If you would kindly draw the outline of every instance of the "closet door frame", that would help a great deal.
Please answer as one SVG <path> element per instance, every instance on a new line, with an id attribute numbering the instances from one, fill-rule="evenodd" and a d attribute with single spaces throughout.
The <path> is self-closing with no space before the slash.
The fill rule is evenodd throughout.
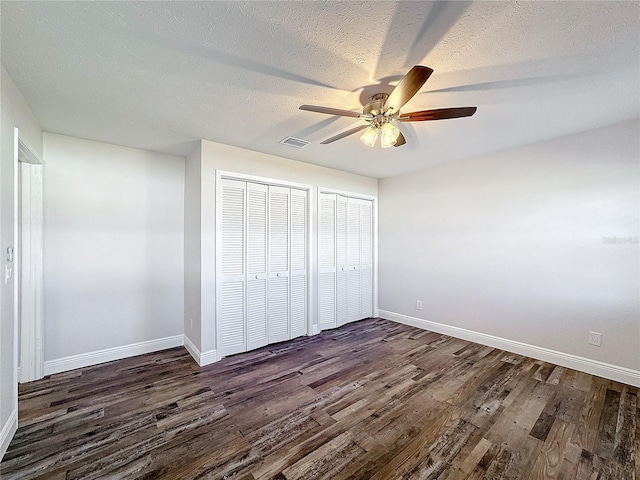
<path id="1" fill-rule="evenodd" d="M 346 197 L 363 200 L 372 201 L 372 272 L 373 276 L 372 283 L 372 307 L 373 317 L 379 316 L 378 303 L 378 250 L 377 246 L 378 242 L 378 208 L 377 206 L 378 200 L 377 196 L 358 193 L 326 187 L 318 186 L 316 204 L 319 205 L 320 199 L 322 193 L 340 195 Z M 320 251 L 318 249 L 315 264 L 320 265 Z M 318 233 L 320 230 L 320 219 L 318 215 L 316 229 Z M 316 298 L 319 298 L 319 285 L 316 285 Z M 316 306 L 316 311 L 319 312 L 319 302 Z M 320 327 L 318 322 L 318 329 Z M 316 315 L 319 317 L 319 313 Z"/>
<path id="2" fill-rule="evenodd" d="M 215 277 L 212 294 L 215 296 L 214 309 L 216 317 L 215 326 L 215 342 L 218 360 L 222 359 L 221 330 L 221 323 L 218 318 L 218 296 L 220 292 L 220 280 L 222 276 L 222 264 L 220 260 L 222 256 L 222 194 L 221 186 L 222 180 L 234 180 L 244 182 L 252 182 L 272 186 L 298 189 L 306 191 L 307 201 L 307 223 L 306 227 L 307 253 L 306 265 L 307 271 L 307 336 L 317 332 L 312 328 L 316 321 L 315 297 L 316 287 L 315 280 L 317 276 L 315 259 L 317 255 L 315 251 L 315 243 L 312 235 L 316 234 L 315 227 L 316 223 L 315 202 L 316 198 L 312 193 L 313 189 L 311 185 L 266 177 L 216 169 L 215 186 L 215 235 L 214 239 L 215 245 Z M 246 251 L 245 253 L 245 267 L 246 265 Z"/>

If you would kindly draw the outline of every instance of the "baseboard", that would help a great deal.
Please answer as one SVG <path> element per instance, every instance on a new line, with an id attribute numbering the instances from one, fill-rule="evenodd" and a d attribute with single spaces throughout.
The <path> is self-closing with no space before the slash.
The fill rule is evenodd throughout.
<path id="1" fill-rule="evenodd" d="M 184 345 L 184 336 L 182 334 L 173 336 L 132 344 L 91 352 L 70 356 L 44 362 L 44 375 L 48 375 L 85 367 L 142 354 L 148 353 Z"/>
<path id="2" fill-rule="evenodd" d="M 184 339 L 184 345 L 194 359 L 201 367 L 218 361 L 217 352 L 216 350 L 213 350 L 205 352 L 200 352 L 198 348 L 192 342 L 185 334 Z"/>
<path id="3" fill-rule="evenodd" d="M 18 410 L 14 409 L 0 431 L 0 461 L 1 461 L 8 448 L 11 441 L 14 435 L 17 430 L 18 424 L 18 416 L 17 411 Z"/>
<path id="4" fill-rule="evenodd" d="M 640 387 L 640 371 L 618 366 L 541 347 L 452 326 L 447 325 L 379 309 L 379 317 L 400 323 L 462 339 L 544 361 L 630 385 Z"/>

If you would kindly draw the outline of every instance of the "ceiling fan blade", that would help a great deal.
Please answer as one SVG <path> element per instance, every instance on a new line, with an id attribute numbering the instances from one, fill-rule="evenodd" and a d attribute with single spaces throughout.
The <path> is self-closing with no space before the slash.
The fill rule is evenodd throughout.
<path id="1" fill-rule="evenodd" d="M 465 117 L 472 116 L 477 111 L 477 107 L 458 107 L 454 108 L 449 108 L 426 110 L 401 114 L 397 119 L 397 121 L 419 121 L 436 120 Z"/>
<path id="2" fill-rule="evenodd" d="M 403 145 L 406 144 L 406 140 L 402 133 L 400 132 L 396 142 L 394 145 L 394 147 L 398 147 Z"/>
<path id="3" fill-rule="evenodd" d="M 414 96 L 427 80 L 433 72 L 431 68 L 419 65 L 416 65 L 403 77 L 391 93 L 384 104 L 383 111 L 386 112 L 390 110 L 397 112 Z"/>
<path id="4" fill-rule="evenodd" d="M 369 128 L 370 124 L 364 124 L 353 128 L 320 142 L 320 144 L 326 144 L 331 143 L 363 130 Z"/>
<path id="5" fill-rule="evenodd" d="M 308 105 L 301 105 L 298 109 L 314 112 L 332 115 L 352 117 L 356 118 L 365 117 L 369 117 L 360 112 L 353 111 L 333 108 L 320 106 Z"/>

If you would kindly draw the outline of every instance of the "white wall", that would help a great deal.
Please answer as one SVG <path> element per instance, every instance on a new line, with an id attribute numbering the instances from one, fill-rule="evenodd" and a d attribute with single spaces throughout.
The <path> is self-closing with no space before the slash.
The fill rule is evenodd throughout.
<path id="1" fill-rule="evenodd" d="M 201 352 L 206 353 L 216 349 L 215 326 L 215 192 L 216 170 L 220 170 L 310 185 L 312 186 L 310 194 L 312 198 L 311 227 L 312 248 L 309 255 L 312 260 L 312 271 L 310 277 L 315 282 L 313 271 L 317 260 L 316 255 L 317 247 L 315 213 L 313 209 L 317 198 L 317 187 L 325 187 L 373 196 L 377 195 L 377 180 L 327 168 L 203 140 L 201 144 L 201 184 L 187 184 L 186 189 L 201 187 L 201 203 L 201 290 L 200 318 L 194 320 L 201 332 Z M 313 305 L 315 295 L 315 286 L 312 282 L 310 299 Z"/>
<path id="2" fill-rule="evenodd" d="M 639 128 L 638 120 L 555 140 L 492 154 L 439 165 L 419 172 L 379 181 L 379 305 L 381 310 L 491 335 L 640 372 L 639 247 L 637 243 L 605 244 L 602 237 L 639 238 Z M 602 347 L 587 345 L 588 331 L 602 332 Z M 416 300 L 423 301 L 423 311 L 416 310 Z"/>
<path id="3" fill-rule="evenodd" d="M 42 131 L 39 124 L 22 95 L 3 67 L 1 67 L 0 87 L 1 93 L 1 116 L 0 125 L 1 129 L 0 172 L 0 257 L 1 276 L 0 283 L 0 458 L 1 458 L 17 425 L 17 381 L 16 372 L 17 366 L 16 350 L 17 346 L 14 342 L 14 283 L 11 279 L 7 285 L 4 281 L 4 274 L 7 247 L 14 246 L 14 127 L 19 127 L 21 134 L 38 153 L 42 156 Z"/>
<path id="4" fill-rule="evenodd" d="M 183 334 L 184 262 L 184 193 L 185 165 L 184 158 L 53 134 L 44 133 L 45 172 L 44 177 L 44 262 L 45 372 L 72 368 L 78 364 L 60 362 L 62 358 L 176 336 Z M 92 363 L 97 363 L 104 357 L 96 357 Z"/>
<path id="5" fill-rule="evenodd" d="M 184 203 L 185 207 L 184 220 L 184 258 L 185 264 L 184 283 L 184 303 L 185 307 L 184 318 L 184 335 L 200 352 L 201 348 L 201 331 L 200 327 L 201 309 L 201 292 L 200 288 L 201 278 L 201 171 L 202 164 L 201 159 L 201 145 L 199 141 L 197 146 L 186 159 L 185 174 L 185 196 Z"/>

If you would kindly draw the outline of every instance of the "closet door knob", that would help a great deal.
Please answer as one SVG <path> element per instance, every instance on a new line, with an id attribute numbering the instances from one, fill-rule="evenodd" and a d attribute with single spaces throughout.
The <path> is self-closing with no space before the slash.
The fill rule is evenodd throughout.
<path id="1" fill-rule="evenodd" d="M 280 273 L 276 273 L 276 277 L 280 277 Z"/>
<path id="2" fill-rule="evenodd" d="M 259 275 L 256 274 L 255 277 L 255 279 L 259 279 Z"/>

